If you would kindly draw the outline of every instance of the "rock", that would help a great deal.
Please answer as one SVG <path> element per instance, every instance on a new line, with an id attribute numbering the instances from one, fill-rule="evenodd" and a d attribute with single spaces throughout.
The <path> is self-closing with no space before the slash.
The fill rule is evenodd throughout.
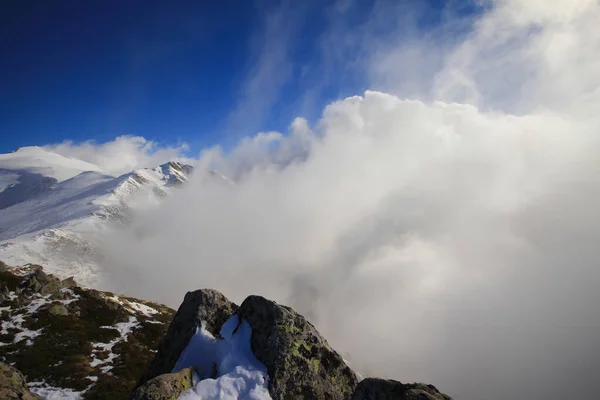
<path id="1" fill-rule="evenodd" d="M 356 375 L 345 363 L 342 357 L 331 348 L 326 341 L 306 319 L 289 308 L 259 296 L 248 296 L 237 311 L 238 319 L 247 321 L 252 328 L 251 347 L 256 358 L 266 366 L 269 377 L 269 392 L 274 400 L 286 399 L 343 399 L 350 398 L 358 382 Z"/>
<path id="2" fill-rule="evenodd" d="M 49 306 L 48 312 L 53 315 L 60 315 L 64 316 L 69 315 L 69 311 L 68 310 L 64 305 L 60 304 L 53 304 L 50 308 Z"/>
<path id="3" fill-rule="evenodd" d="M 21 279 L 13 274 L 6 268 L 4 263 L 4 268 L 0 268 L 0 304 L 3 303 L 9 299 L 9 293 L 12 291 L 17 291 L 21 283 Z"/>
<path id="4" fill-rule="evenodd" d="M 75 281 L 74 277 L 70 277 L 61 281 L 61 286 L 64 288 L 69 288 L 76 287 L 78 286 L 76 281 Z"/>
<path id="5" fill-rule="evenodd" d="M 0 304 L 1 304 L 9 300 L 10 298 L 10 292 L 8 288 L 6 287 L 0 287 Z"/>
<path id="6" fill-rule="evenodd" d="M 452 400 L 450 397 L 440 392 L 432 385 L 428 385 L 420 383 L 406 384 L 392 380 L 387 380 L 376 378 L 366 378 L 360 382 L 353 395 L 351 400 Z"/>
<path id="7" fill-rule="evenodd" d="M 188 292 L 169 327 L 166 335 L 160 346 L 156 355 L 143 378 L 139 381 L 139 385 L 162 374 L 171 373 L 182 351 L 186 348 L 189 341 L 203 321 L 206 323 L 205 328 L 216 337 L 220 337 L 220 329 L 223 324 L 236 310 L 237 306 L 216 290 L 203 289 L 192 292 Z"/>
<path id="8" fill-rule="evenodd" d="M 151 379 L 138 388 L 131 397 L 131 400 L 168 400 L 175 399 L 184 391 L 192 387 L 193 383 L 193 367 L 190 367 L 175 373 L 164 374 Z"/>
<path id="9" fill-rule="evenodd" d="M 25 377 L 16 369 L 4 363 L 0 362 L 0 399 L 7 400 L 17 399 L 20 400 L 40 400 L 39 396 L 30 392 L 26 385 Z"/>
<path id="10" fill-rule="evenodd" d="M 32 273 L 28 275 L 21 285 L 21 287 L 27 295 L 32 295 L 38 293 L 43 296 L 50 295 L 58 295 L 60 291 L 63 287 L 60 280 L 52 275 L 46 274 L 41 267 L 37 267 Z"/>

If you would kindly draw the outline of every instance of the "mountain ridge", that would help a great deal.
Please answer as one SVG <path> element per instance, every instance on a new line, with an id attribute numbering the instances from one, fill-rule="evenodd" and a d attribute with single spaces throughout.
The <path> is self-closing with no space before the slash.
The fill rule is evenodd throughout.
<path id="1" fill-rule="evenodd" d="M 53 153 L 43 148 L 34 146 L 19 149 L 12 153 L 0 155 L 0 260 L 16 265 L 33 264 L 44 264 L 49 271 L 63 277 L 75 275 L 82 284 L 93 285 L 99 269 L 96 260 L 99 255 L 98 245 L 92 239 L 109 226 L 130 223 L 133 212 L 158 206 L 164 197 L 173 193 L 175 189 L 189 181 L 195 167 L 173 160 L 150 168 L 139 168 L 117 176 L 108 173 L 98 166 L 87 162 Z"/>

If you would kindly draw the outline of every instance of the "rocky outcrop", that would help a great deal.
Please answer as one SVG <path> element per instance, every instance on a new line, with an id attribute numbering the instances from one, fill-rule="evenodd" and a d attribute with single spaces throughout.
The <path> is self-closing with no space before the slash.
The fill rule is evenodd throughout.
<path id="1" fill-rule="evenodd" d="M 78 287 L 73 279 L 61 280 L 54 276 L 45 273 L 41 267 L 33 265 L 15 268 L 0 264 L 0 360 L 14 365 L 32 382 L 44 382 L 42 389 L 46 392 L 69 390 L 84 399 L 127 399 L 153 357 L 159 342 L 164 336 L 175 311 L 164 306 L 120 295 Z"/>
<path id="2" fill-rule="evenodd" d="M 31 296 L 38 294 L 45 296 L 49 295 L 56 296 L 60 296 L 61 289 L 77 286 L 73 278 L 68 278 L 62 281 L 51 275 L 46 274 L 41 266 L 32 266 L 33 271 L 27 275 L 25 277 L 21 283 L 20 286 L 23 292 L 27 296 Z"/>
<path id="3" fill-rule="evenodd" d="M 305 318 L 291 309 L 259 296 L 249 296 L 242 304 L 237 313 L 239 319 L 247 321 L 252 329 L 251 344 L 252 350 L 257 359 L 265 365 L 270 379 L 269 391 L 273 399 L 344 399 L 350 397 L 358 382 L 356 375 L 346 364 L 341 356 L 330 347 L 327 342 Z"/>
<path id="4" fill-rule="evenodd" d="M 292 309 L 259 296 L 248 296 L 239 308 L 218 292 L 206 289 L 187 293 L 150 368 L 131 398 L 135 400 L 175 398 L 191 384 L 191 372 L 189 368 L 177 373 L 171 372 L 197 329 L 202 325 L 216 338 L 220 339 L 221 326 L 233 316 L 238 320 L 232 335 L 246 322 L 251 328 L 250 345 L 253 354 L 267 369 L 269 395 L 276 400 L 291 399 L 414 400 L 452 400 L 448 396 L 441 393 L 433 386 L 418 383 L 406 384 L 391 380 L 368 378 L 359 383 L 356 375 L 337 352 L 333 350 L 312 324 Z M 197 380 L 219 378 L 215 368 L 215 374 L 208 377 L 197 376 Z"/>
<path id="5" fill-rule="evenodd" d="M 193 383 L 193 370 L 191 366 L 175 373 L 164 374 L 156 377 L 146 382 L 136 390 L 130 400 L 170 400 L 175 399 L 184 391 L 192 387 Z"/>
<path id="6" fill-rule="evenodd" d="M 432 385 L 428 385 L 420 383 L 407 384 L 403 384 L 397 381 L 374 378 L 368 378 L 361 381 L 352 396 L 352 400 L 452 400 L 450 397 L 440 392 Z"/>
<path id="7" fill-rule="evenodd" d="M 223 323 L 236 313 L 239 322 L 246 321 L 252 329 L 251 348 L 256 358 L 266 366 L 269 377 L 269 392 L 273 399 L 349 399 L 358 382 L 355 374 L 345 363 L 342 357 L 331 348 L 326 341 L 306 319 L 289 308 L 259 296 L 250 296 L 242 304 L 239 309 L 221 294 L 213 290 L 199 290 L 187 294 L 175 317 L 161 346 L 145 377 L 140 382 L 144 388 L 148 381 L 162 374 L 170 373 L 198 327 L 203 323 L 205 328 L 214 336 L 220 338 L 219 332 Z"/>
<path id="8" fill-rule="evenodd" d="M 39 400 L 40 398 L 38 395 L 31 393 L 27 387 L 24 375 L 16 369 L 4 363 L 0 362 L 0 399 L 7 400 Z"/>
<path id="9" fill-rule="evenodd" d="M 312 324 L 292 309 L 259 296 L 250 296 L 238 307 L 217 291 L 205 289 L 187 293 L 176 314 L 165 306 L 110 293 L 81 288 L 71 279 L 61 280 L 44 272 L 41 267 L 33 265 L 16 268 L 8 267 L 0 262 L 0 360 L 15 366 L 20 372 L 6 364 L 0 365 L 0 399 L 39 399 L 27 389 L 25 378 L 32 382 L 31 391 L 49 393 L 56 389 L 58 399 L 66 388 L 79 399 L 94 399 L 173 400 L 193 386 L 194 380 L 219 379 L 223 374 L 230 378 L 218 362 L 212 359 L 212 368 L 202 370 L 184 364 L 177 367 L 188 367 L 172 374 L 176 363 L 200 327 L 209 332 L 211 343 L 227 346 L 235 339 L 261 363 L 258 387 L 274 399 L 431 400 L 452 400 L 433 386 L 419 383 L 405 384 L 398 381 L 368 378 L 359 383 L 356 375 L 337 352 L 333 350 Z M 201 347 L 209 358 L 215 355 L 205 347 Z M 219 334 L 225 322 L 224 338 Z M 200 329 L 198 338 L 208 334 Z"/>
<path id="10" fill-rule="evenodd" d="M 162 374 L 171 373 L 179 357 L 198 328 L 204 321 L 205 327 L 213 336 L 218 337 L 222 324 L 236 311 L 237 306 L 216 290 L 202 289 L 187 293 L 184 299 L 168 329 L 167 334 L 161 343 L 158 352 L 140 383 L 141 384 Z"/>

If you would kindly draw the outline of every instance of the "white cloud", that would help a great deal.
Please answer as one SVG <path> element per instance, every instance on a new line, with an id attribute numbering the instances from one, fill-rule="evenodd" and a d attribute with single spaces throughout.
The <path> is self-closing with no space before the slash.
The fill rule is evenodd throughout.
<path id="1" fill-rule="evenodd" d="M 444 101 L 411 100 L 373 90 L 329 105 L 316 125 L 297 119 L 287 135 L 271 132 L 245 138 L 230 153 L 208 148 L 200 157 L 199 166 L 215 166 L 240 180 L 236 187 L 207 183 L 200 171 L 186 189 L 168 200 L 160 211 L 139 219 L 129 231 L 111 233 L 107 249 L 112 289 L 177 305 L 187 290 L 211 286 L 238 302 L 250 293 L 260 294 L 289 305 L 308 316 L 332 344 L 364 372 L 406 381 L 427 381 L 459 399 L 485 399 L 594 397 L 600 333 L 599 251 L 600 226 L 595 211 L 600 201 L 600 149 L 598 109 L 600 102 L 600 75 L 593 73 L 600 60 L 600 32 L 597 28 L 599 2 L 533 2 L 499 1 L 472 24 L 473 29 L 461 42 L 429 47 L 430 38 L 410 44 L 419 57 L 406 58 L 408 76 L 386 73 L 390 69 L 369 70 L 380 86 L 401 93 L 411 73 L 431 59 L 437 67 L 426 75 L 437 78 L 422 97 Z M 381 45 L 374 54 L 393 65 L 406 48 Z M 428 53 L 442 49 L 442 57 Z"/>
<path id="2" fill-rule="evenodd" d="M 480 389 L 514 396 L 494 365 L 501 355 L 503 369 L 512 365 L 536 369 L 535 358 L 544 358 L 552 347 L 594 348 L 598 331 L 595 288 L 589 286 L 599 275 L 590 267 L 600 255 L 589 239 L 600 234 L 597 224 L 583 217 L 598 199 L 598 169 L 589 169 L 597 146 L 576 123 L 550 113 L 518 117 L 499 113 L 483 113 L 470 106 L 443 103 L 427 104 L 369 91 L 364 98 L 352 98 L 329 106 L 316 134 L 310 135 L 311 153 L 282 168 L 263 146 L 262 158 L 246 150 L 250 143 L 263 142 L 264 136 L 243 141 L 230 157 L 212 153 L 211 162 L 234 168 L 243 164 L 245 176 L 236 187 L 196 185 L 166 204 L 159 214 L 147 216 L 129 233 L 116 234 L 110 250 L 122 290 L 178 305 L 183 292 L 200 287 L 214 287 L 239 302 L 248 294 L 258 293 L 290 305 L 309 316 L 336 347 L 348 353 L 355 365 L 367 372 L 408 380 L 429 380 L 461 398 L 476 398 Z M 553 328 L 578 338 L 578 345 L 552 336 Z M 543 379 L 557 378 L 574 365 L 565 362 Z M 135 282 L 122 278 L 125 270 L 136 274 Z M 145 239 L 137 239 L 133 231 L 145 231 Z M 546 381 L 529 381 L 536 387 Z M 251 171 L 248 160 L 256 161 Z M 545 306 L 555 309 L 547 315 Z"/>
<path id="3" fill-rule="evenodd" d="M 81 143 L 75 143 L 71 141 L 44 146 L 46 150 L 71 158 L 79 159 L 97 165 L 104 171 L 111 174 L 118 175 L 129 172 L 136 169 L 156 166 L 172 160 L 181 160 L 189 163 L 194 161 L 185 158 L 184 153 L 189 149 L 186 144 L 176 147 L 162 147 L 154 142 L 138 136 L 120 136 L 111 141 L 99 144 L 93 141 L 88 141 Z"/>

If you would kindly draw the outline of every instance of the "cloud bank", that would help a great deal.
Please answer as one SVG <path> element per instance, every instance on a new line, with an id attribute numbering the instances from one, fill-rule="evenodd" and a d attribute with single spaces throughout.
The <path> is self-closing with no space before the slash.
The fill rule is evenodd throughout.
<path id="1" fill-rule="evenodd" d="M 68 141 L 61 143 L 44 146 L 44 149 L 66 157 L 79 159 L 97 165 L 107 173 L 117 175 L 123 174 L 135 169 L 153 167 L 172 160 L 179 160 L 191 162 L 183 156 L 189 147 L 185 144 L 177 147 L 163 146 L 139 136 L 130 136 L 126 135 L 117 137 L 112 141 L 101 143 L 90 141 L 79 143 Z"/>
<path id="2" fill-rule="evenodd" d="M 157 211 L 141 216 L 128 231 L 113 232 L 107 240 L 106 287 L 178 306 L 186 290 L 213 287 L 239 303 L 247 294 L 259 294 L 289 305 L 306 315 L 339 351 L 361 372 L 408 381 L 429 381 L 458 399 L 533 399 L 594 398 L 600 343 L 599 247 L 600 224 L 595 212 L 600 199 L 599 133 L 600 71 L 600 4 L 596 1 L 531 1 L 501 0 L 489 3 L 460 39 L 428 47 L 432 37 L 410 43 L 413 57 L 403 58 L 408 48 L 398 43 L 376 45 L 364 34 L 366 46 L 372 49 L 363 60 L 376 90 L 329 104 L 315 125 L 296 118 L 287 134 L 272 132 L 246 137 L 230 152 L 215 148 L 202 151 L 194 181 Z M 210 167 L 236 178 L 236 186 L 226 185 L 205 175 Z M 401 96 L 412 71 L 425 71 L 415 78 L 427 84 L 411 87 L 412 100 Z M 412 63 L 403 77 L 391 72 L 392 65 L 403 61 Z M 374 68 L 375 60 L 386 61 L 389 68 Z M 434 69 L 427 63 L 435 58 Z"/>

